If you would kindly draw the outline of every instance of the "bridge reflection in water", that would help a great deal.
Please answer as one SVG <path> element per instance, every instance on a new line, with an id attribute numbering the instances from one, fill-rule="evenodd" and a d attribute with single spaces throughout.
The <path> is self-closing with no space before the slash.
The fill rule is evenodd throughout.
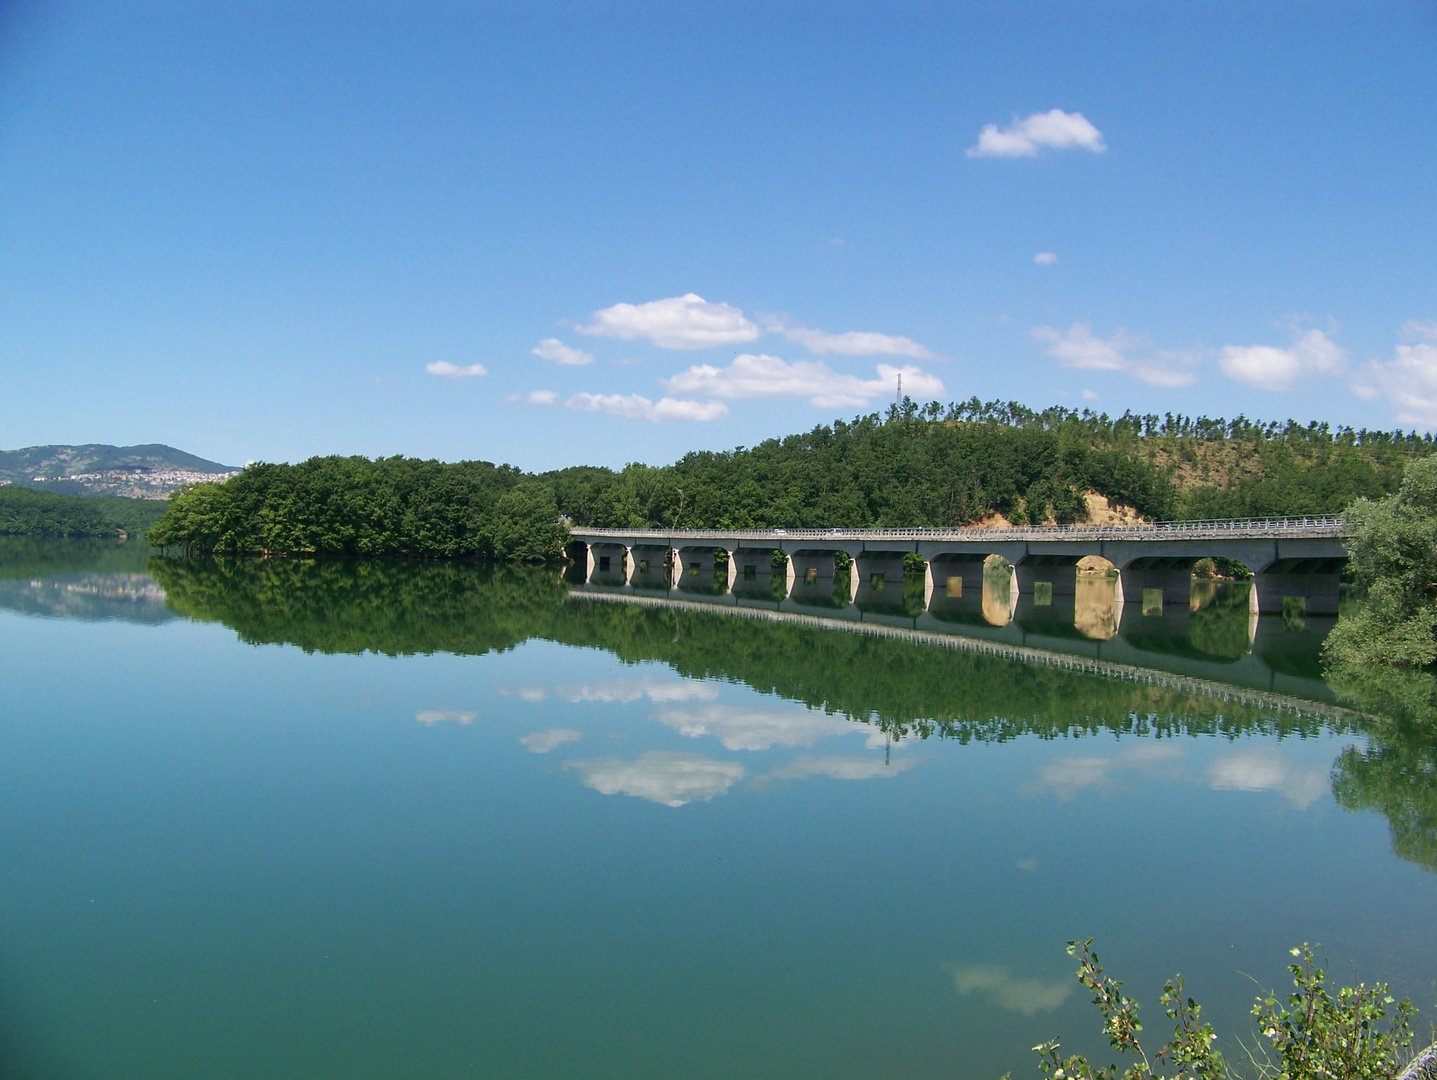
<path id="1" fill-rule="evenodd" d="M 1252 602 L 1252 582 L 1189 580 L 1186 602 L 1125 600 L 1118 576 L 1111 571 L 1076 572 L 1072 590 L 1021 594 L 1012 568 L 994 559 L 971 575 L 972 584 L 934 590 L 926 574 L 903 571 L 901 561 L 887 573 L 862 579 L 854 570 L 765 564 L 747 573 L 731 571 L 720 561 L 689 559 L 698 565 L 665 565 L 661 549 L 653 559 L 627 564 L 615 554 L 606 565 L 595 559 L 572 563 L 566 573 L 573 595 L 665 606 L 695 606 L 745 615 L 818 622 L 840 629 L 944 640 L 955 647 L 986 646 L 1016 658 L 1063 657 L 1089 661 L 1116 674 L 1125 668 L 1142 669 L 1318 702 L 1332 702 L 1335 696 L 1321 676 L 1320 647 L 1337 616 L 1308 614 L 1298 609 L 1260 614 Z"/>

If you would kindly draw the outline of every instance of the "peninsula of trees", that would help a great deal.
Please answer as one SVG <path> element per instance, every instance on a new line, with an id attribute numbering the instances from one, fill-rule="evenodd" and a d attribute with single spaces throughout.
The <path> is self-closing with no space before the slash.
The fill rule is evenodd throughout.
<path id="1" fill-rule="evenodd" d="M 574 467 L 535 475 L 485 462 L 444 463 L 403 458 L 321 457 L 295 465 L 254 464 L 224 483 L 201 483 L 172 499 L 149 542 L 199 553 L 342 554 L 542 560 L 561 556 L 568 531 L 560 518 L 582 525 L 700 527 L 958 526 L 1001 515 L 1015 524 L 1088 520 L 1092 493 L 1150 520 L 1336 513 L 1359 497 L 1380 498 L 1397 490 L 1407 461 L 1433 451 L 1432 436 L 1250 421 L 1126 414 L 1118 418 L 1058 408 L 1036 412 L 1016 404 L 973 400 L 946 406 L 905 401 L 887 412 L 816 427 L 809 432 L 722 452 L 693 452 L 668 466 Z"/>

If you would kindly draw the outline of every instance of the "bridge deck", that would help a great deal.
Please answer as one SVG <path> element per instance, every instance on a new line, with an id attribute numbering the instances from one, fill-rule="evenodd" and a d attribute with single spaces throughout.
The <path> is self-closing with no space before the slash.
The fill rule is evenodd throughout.
<path id="1" fill-rule="evenodd" d="M 823 540 L 835 542 L 857 542 L 873 540 L 936 541 L 1032 541 L 1053 542 L 1288 539 L 1344 539 L 1352 534 L 1340 517 L 1315 517 L 1165 522 L 1136 525 L 1019 526 L 1002 528 L 732 529 L 619 529 L 571 526 L 571 533 L 578 539 L 589 537 L 635 542 L 645 540 L 666 542 L 716 540 L 764 541 Z"/>

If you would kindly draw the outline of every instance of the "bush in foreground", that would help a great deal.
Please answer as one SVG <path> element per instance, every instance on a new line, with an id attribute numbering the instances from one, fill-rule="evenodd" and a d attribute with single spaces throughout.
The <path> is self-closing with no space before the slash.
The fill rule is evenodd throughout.
<path id="1" fill-rule="evenodd" d="M 1291 950 L 1294 990 L 1283 1005 L 1273 993 L 1258 998 L 1252 1010 L 1264 1046 L 1247 1050 L 1249 1071 L 1236 1071 L 1215 1048 L 1217 1037 L 1211 1025 L 1201 1022 L 1201 1006 L 1185 993 L 1181 975 L 1168 980 L 1159 1000 L 1175 1026 L 1173 1038 L 1150 1056 L 1142 1043 L 1138 1003 L 1121 992 L 1121 983 L 1105 974 L 1090 940 L 1068 943 L 1068 952 L 1081 962 L 1076 976 L 1093 994 L 1093 1002 L 1103 1016 L 1104 1033 L 1115 1050 L 1138 1060 L 1120 1073 L 1118 1065 L 1096 1067 L 1080 1054 L 1063 1059 L 1057 1039 L 1036 1046 L 1044 1075 L 1054 1080 L 1208 1080 L 1249 1075 L 1274 1080 L 1391 1080 L 1408 1058 L 1412 1041 L 1411 1024 L 1415 1009 L 1408 1000 L 1395 1001 L 1385 983 L 1340 988 L 1334 996 L 1326 987 L 1324 970 L 1314 966 L 1313 948 L 1306 944 Z"/>

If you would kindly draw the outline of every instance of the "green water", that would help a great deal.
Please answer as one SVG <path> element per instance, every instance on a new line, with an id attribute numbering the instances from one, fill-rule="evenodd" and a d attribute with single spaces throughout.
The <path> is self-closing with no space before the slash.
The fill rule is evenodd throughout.
<path id="1" fill-rule="evenodd" d="M 1179 969 L 1224 1034 L 1246 1033 L 1254 983 L 1280 985 L 1287 945 L 1320 940 L 1338 976 L 1391 980 L 1433 1019 L 1437 910 L 1437 743 L 1426 719 L 1375 719 L 1421 696 L 1323 682 L 1320 620 L 1251 619 L 1235 595 L 1200 597 L 1199 609 L 1098 620 L 1018 605 L 1005 625 L 901 605 L 852 612 L 826 600 L 812 621 L 786 611 L 735 614 L 716 593 L 648 597 L 648 606 L 591 595 L 552 572 L 444 564 L 153 561 L 139 548 L 32 545 L 0 548 L 0 1076 L 11 1077 L 984 1077 L 1036 1075 L 1029 1046 L 1058 1034 L 1071 1049 L 1103 1049 L 1062 943 L 1091 934 L 1128 988 L 1149 999 Z M 955 635 L 948 645 L 920 637 L 935 624 Z"/>

